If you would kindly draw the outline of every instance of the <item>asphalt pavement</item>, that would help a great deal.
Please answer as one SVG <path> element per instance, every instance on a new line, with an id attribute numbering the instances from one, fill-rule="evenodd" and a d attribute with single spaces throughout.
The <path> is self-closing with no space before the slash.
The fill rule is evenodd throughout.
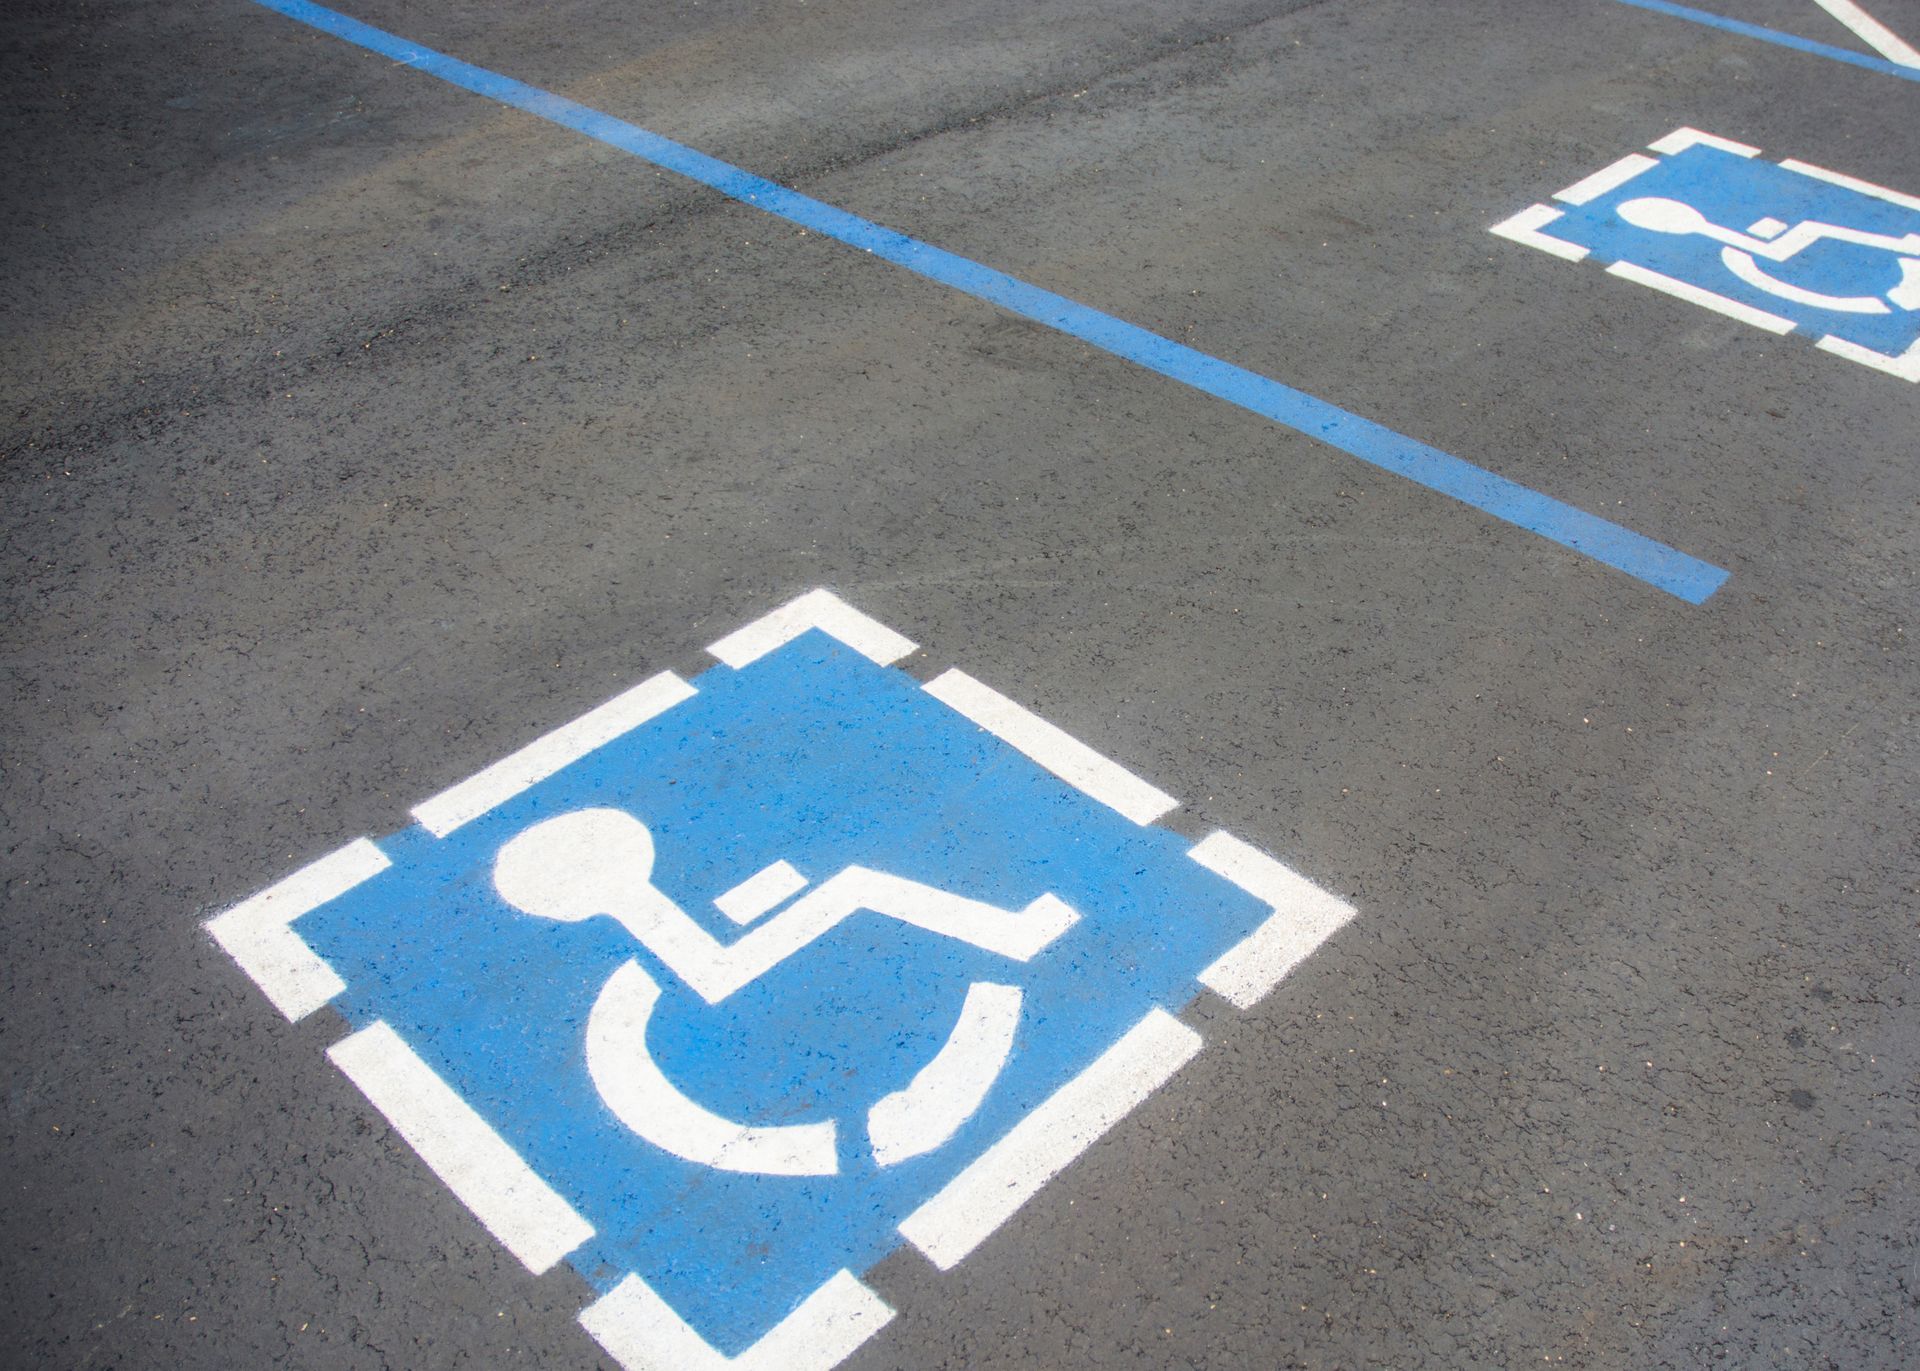
<path id="1" fill-rule="evenodd" d="M 1920 383 L 1819 341 L 1920 320 L 1876 259 L 1849 308 L 1838 254 L 1775 302 L 1791 333 L 1581 260 L 1488 231 L 1540 203 L 1569 235 L 1583 210 L 1555 194 L 1637 152 L 1657 175 L 1800 177 L 1885 226 L 1920 209 L 1920 76 L 1814 0 L 1701 0 L 1714 16 L 1630 0 L 1034 0 L 706 0 L 499 7 L 355 0 L 350 17 L 507 82 L 486 90 L 258 3 L 18 2 L 0 22 L 3 721 L 5 1188 L 0 1220 L 0 1363 L 74 1369 L 620 1367 L 578 1321 L 609 1280 L 583 1263 L 530 1272 L 329 1058 L 352 1004 L 288 1020 L 204 927 L 212 917 L 353 840 L 410 831 L 415 805 L 655 673 L 708 671 L 707 646 L 818 586 L 914 641 L 910 682 L 957 666 L 1181 802 L 1158 826 L 1189 841 L 1225 829 L 1356 910 L 1252 1009 L 1203 993 L 1167 1005 L 1206 1045 L 949 1271 L 906 1244 L 854 1272 L 893 1314 L 841 1364 L 879 1368 L 1904 1367 L 1920 1362 L 1920 661 Z M 713 188 L 512 94 L 548 93 L 804 195 L 797 209 Z M 1777 273 L 1761 221 L 1721 224 L 1711 250 Z M 1920 46 L 1920 2 L 1861 0 L 1886 31 Z M 1660 585 L 1650 547 L 1694 570 L 1693 597 Z"/>

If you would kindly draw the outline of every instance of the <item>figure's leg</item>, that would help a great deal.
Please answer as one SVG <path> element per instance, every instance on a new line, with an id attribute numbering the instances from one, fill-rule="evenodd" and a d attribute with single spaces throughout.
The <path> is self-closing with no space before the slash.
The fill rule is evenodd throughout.
<path id="1" fill-rule="evenodd" d="M 710 1004 L 759 978 L 858 911 L 871 911 L 1024 962 L 1047 947 L 1080 917 L 1055 895 L 1043 895 L 1019 911 L 1011 911 L 904 878 L 856 866 L 847 868 L 804 895 L 731 944 L 720 944 L 673 906 L 653 911 L 643 940 Z"/>
<path id="2" fill-rule="evenodd" d="M 1049 945 L 1078 920 L 1079 915 L 1056 896 L 1044 894 L 1019 912 L 956 895 L 909 879 L 856 866 L 837 874 L 806 900 L 828 898 L 851 909 L 865 909 L 1024 962 Z"/>

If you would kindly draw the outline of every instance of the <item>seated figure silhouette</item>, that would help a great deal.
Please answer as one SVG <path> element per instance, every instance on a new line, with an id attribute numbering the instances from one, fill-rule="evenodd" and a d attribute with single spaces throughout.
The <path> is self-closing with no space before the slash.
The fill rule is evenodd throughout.
<path id="1" fill-rule="evenodd" d="M 571 923 L 605 916 L 614 919 L 708 1005 L 717 1005 L 864 909 L 1023 963 L 1048 946 L 1080 918 L 1076 911 L 1050 893 L 1015 912 L 862 866 L 848 866 L 730 943 L 716 938 L 651 883 L 656 849 L 649 829 L 629 813 L 592 807 L 544 820 L 504 843 L 494 865 L 494 886 L 506 903 L 531 916 Z M 840 1169 L 836 1122 L 754 1125 L 724 1118 L 694 1101 L 669 1080 L 647 1048 L 647 1029 L 662 992 L 640 961 L 629 958 L 603 985 L 587 1022 L 587 1068 L 604 1103 L 628 1129 L 676 1157 L 721 1170 L 779 1175 L 833 1175 Z M 882 1098 L 867 1113 L 873 1162 L 887 1167 L 931 1151 L 953 1135 L 984 1099 L 1010 1054 L 1023 1002 L 1019 987 L 975 982 L 946 1043 L 909 1085 Z M 787 893 L 806 881 L 779 863 Z M 755 908 L 735 921 L 753 922 L 765 909 Z M 728 894 L 756 886 L 758 876 Z"/>

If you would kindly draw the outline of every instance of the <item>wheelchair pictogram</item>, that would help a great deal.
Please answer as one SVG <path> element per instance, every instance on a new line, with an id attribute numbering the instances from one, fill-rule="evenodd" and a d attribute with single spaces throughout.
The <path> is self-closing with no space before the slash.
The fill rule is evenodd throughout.
<path id="1" fill-rule="evenodd" d="M 1730 273 L 1752 287 L 1787 301 L 1845 313 L 1886 314 L 1893 308 L 1920 309 L 1920 231 L 1900 236 L 1865 231 L 1808 219 L 1791 226 L 1770 216 L 1757 221 L 1744 233 L 1713 223 L 1697 208 L 1676 199 L 1653 196 L 1627 200 L 1615 210 L 1626 223 L 1651 232 L 1678 236 L 1697 235 L 1721 244 L 1720 259 Z M 1894 254 L 1900 281 L 1883 295 L 1835 295 L 1800 287 L 1769 272 L 1760 261 L 1783 265 L 1817 244 L 1831 241 Z"/>
<path id="2" fill-rule="evenodd" d="M 1554 194 L 1557 204 L 1533 206 L 1492 229 L 1494 233 L 1573 261 L 1592 255 L 1608 262 L 1610 273 L 1769 330 L 1812 334 L 1822 349 L 1909 380 L 1920 380 L 1920 198 L 1798 161 L 1764 161 L 1754 148 L 1685 128 L 1651 145 L 1658 158 L 1636 152 Z"/>
<path id="3" fill-rule="evenodd" d="M 913 644 L 826 592 L 812 592 L 712 645 L 717 664 L 689 680 L 663 672 L 414 807 L 415 827 L 345 847 L 212 921 L 215 935 L 291 1019 L 331 1003 L 352 1029 L 328 1054 L 503 1245 L 536 1273 L 565 1260 L 598 1292 L 580 1322 L 620 1365 L 712 1371 L 748 1365 L 827 1371 L 892 1315 L 857 1275 L 907 1243 L 943 1270 L 966 1258 L 1058 1172 L 1170 1078 L 1202 1045 L 1176 1012 L 1204 989 L 1243 1009 L 1256 1003 L 1353 910 L 1224 832 L 1194 842 L 1156 822 L 1178 802 L 959 670 L 923 683 L 892 666 Z"/>
<path id="4" fill-rule="evenodd" d="M 1080 916 L 1050 892 L 1014 912 L 862 866 L 849 866 L 773 914 L 772 909 L 806 884 L 793 867 L 781 860 L 715 900 L 738 922 L 757 926 L 736 942 L 722 943 L 652 884 L 654 841 L 644 823 L 621 811 L 594 807 L 545 820 L 507 842 L 493 867 L 494 886 L 507 903 L 533 917 L 568 923 L 609 916 L 710 1005 L 720 1004 L 864 909 L 1023 964 L 1062 935 Z M 696 1102 L 670 1080 L 648 1049 L 647 1034 L 662 990 L 641 962 L 629 958 L 609 976 L 594 1002 L 585 1031 L 588 1068 L 604 1102 L 632 1132 L 679 1158 L 721 1170 L 776 1175 L 834 1175 L 839 1169 L 836 1123 L 751 1125 L 726 1119 Z M 948 1140 L 978 1106 L 1004 1066 L 1018 1023 L 1023 992 L 1016 986 L 975 981 L 943 1046 L 912 1084 L 875 1102 L 866 1119 L 874 1160 L 884 1167 L 924 1154 Z M 759 902 L 759 891 L 782 892 L 771 905 Z"/>

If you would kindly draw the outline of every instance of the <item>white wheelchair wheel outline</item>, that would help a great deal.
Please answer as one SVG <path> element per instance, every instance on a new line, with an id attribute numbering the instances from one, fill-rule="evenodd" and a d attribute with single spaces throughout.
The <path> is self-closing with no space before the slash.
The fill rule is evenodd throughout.
<path id="1" fill-rule="evenodd" d="M 608 977 L 589 1016 L 586 1034 L 587 1068 L 605 1105 L 626 1128 L 661 1150 L 695 1164 L 730 1172 L 788 1176 L 827 1176 L 840 1172 L 837 1122 L 757 1126 L 728 1119 L 695 1102 L 668 1078 L 647 1046 L 647 1032 L 663 991 L 639 961 L 630 959 Z M 1019 987 L 977 981 L 970 986 L 958 1017 L 944 1044 L 908 1085 L 883 1097 L 868 1110 L 868 1132 L 876 1165 L 886 1168 L 933 1151 L 950 1139 L 978 1109 L 1001 1073 L 1014 1042 L 1024 996 Z"/>
<path id="2" fill-rule="evenodd" d="M 1795 303 L 1838 312 L 1871 315 L 1885 315 L 1893 312 L 1887 302 L 1877 296 L 1834 296 L 1795 285 L 1775 277 L 1761 268 L 1752 254 L 1733 247 L 1723 247 L 1721 253 L 1722 263 L 1734 276 L 1754 289 Z"/>

